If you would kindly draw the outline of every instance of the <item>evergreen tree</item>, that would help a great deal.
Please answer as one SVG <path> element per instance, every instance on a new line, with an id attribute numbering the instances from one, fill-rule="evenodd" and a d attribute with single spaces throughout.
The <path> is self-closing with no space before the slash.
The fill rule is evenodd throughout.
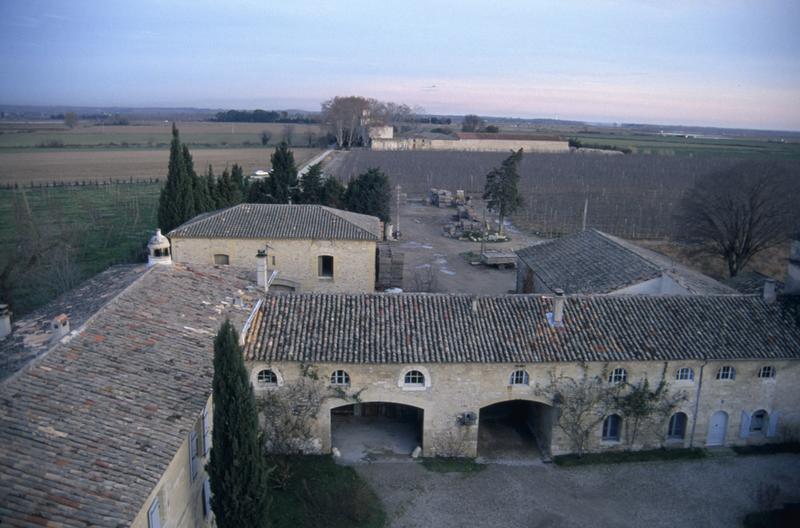
<path id="1" fill-rule="evenodd" d="M 272 196 L 272 185 L 269 178 L 264 178 L 253 181 L 249 186 L 246 202 L 250 203 L 275 203 Z"/>
<path id="2" fill-rule="evenodd" d="M 172 139 L 168 169 L 167 180 L 160 196 L 158 210 L 158 220 L 159 226 L 164 232 L 168 232 L 195 216 L 195 203 L 191 178 L 188 173 L 176 125 L 173 122 L 172 131 Z"/>
<path id="3" fill-rule="evenodd" d="M 217 187 L 217 192 L 219 203 L 219 208 L 226 208 L 237 204 L 236 198 L 238 190 L 231 178 L 230 174 L 227 168 L 226 168 L 218 180 Z"/>
<path id="4" fill-rule="evenodd" d="M 346 188 L 338 179 L 331 177 L 325 179 L 321 189 L 320 202 L 323 205 L 340 209 L 344 207 L 343 200 Z"/>
<path id="5" fill-rule="evenodd" d="M 391 190 L 388 178 L 377 168 L 372 168 L 360 175 L 348 184 L 344 197 L 345 208 L 350 211 L 375 216 L 387 223 L 390 219 L 390 212 Z"/>
<path id="6" fill-rule="evenodd" d="M 206 193 L 208 198 L 208 202 L 210 206 L 210 210 L 215 210 L 220 208 L 220 199 L 217 186 L 217 180 L 214 174 L 211 164 L 209 164 L 205 178 Z"/>
<path id="7" fill-rule="evenodd" d="M 306 204 L 320 204 L 322 199 L 323 185 L 322 179 L 321 162 L 311 166 L 301 178 L 300 182 L 302 189 L 300 195 L 300 202 Z"/>
<path id="8" fill-rule="evenodd" d="M 190 181 L 192 182 L 192 192 L 194 199 L 194 205 L 195 213 L 199 214 L 213 209 L 213 205 L 210 202 L 205 182 L 199 178 L 194 168 L 193 160 L 191 154 L 187 145 L 183 144 L 182 150 L 184 161 Z"/>
<path id="9" fill-rule="evenodd" d="M 226 320 L 215 338 L 214 347 L 213 401 L 214 409 L 211 453 L 207 467 L 212 495 L 211 504 L 218 528 L 265 527 L 268 523 L 268 479 L 269 471 L 263 458 L 256 403 L 245 366 L 237 334 L 230 321 Z"/>
<path id="10" fill-rule="evenodd" d="M 493 209 L 497 209 L 499 218 L 499 234 L 503 234 L 505 218 L 516 211 L 523 203 L 523 199 L 518 189 L 519 175 L 518 168 L 522 158 L 523 150 L 519 149 L 503 161 L 501 167 L 492 169 L 486 177 L 484 199 L 488 200 L 488 206 Z"/>
<path id="11" fill-rule="evenodd" d="M 271 189 L 271 193 L 274 203 L 288 204 L 291 199 L 296 198 L 297 176 L 297 169 L 295 165 L 294 156 L 286 142 L 282 142 L 275 150 L 271 157 L 271 171 L 269 180 Z"/>
<path id="12" fill-rule="evenodd" d="M 237 202 L 238 203 L 242 202 L 244 197 L 247 196 L 248 179 L 244 177 L 243 168 L 237 164 L 232 165 L 231 178 L 238 191 L 236 195 L 238 197 Z"/>

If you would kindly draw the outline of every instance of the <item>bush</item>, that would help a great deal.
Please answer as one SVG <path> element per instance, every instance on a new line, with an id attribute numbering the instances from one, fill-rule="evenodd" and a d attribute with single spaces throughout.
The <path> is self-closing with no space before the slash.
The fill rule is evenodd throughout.
<path id="1" fill-rule="evenodd" d="M 557 465 L 565 467 L 598 464 L 608 464 L 632 462 L 676 460 L 688 460 L 706 458 L 706 453 L 704 449 L 694 448 L 690 449 L 659 449 L 635 451 L 622 451 L 599 453 L 590 453 L 580 456 L 573 454 L 559 455 L 552 458 Z"/>

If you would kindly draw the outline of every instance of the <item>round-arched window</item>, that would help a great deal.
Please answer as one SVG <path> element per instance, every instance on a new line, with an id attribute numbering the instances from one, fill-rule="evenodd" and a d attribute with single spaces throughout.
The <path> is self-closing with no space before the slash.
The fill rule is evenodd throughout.
<path id="1" fill-rule="evenodd" d="M 260 386 L 270 386 L 278 384 L 278 378 L 276 374 L 273 370 L 269 369 L 263 369 L 258 372 L 257 377 L 257 381 Z"/>
<path id="2" fill-rule="evenodd" d="M 417 370 L 411 370 L 406 372 L 404 376 L 404 385 L 411 387 L 425 387 L 425 377 L 423 373 Z"/>
<path id="3" fill-rule="evenodd" d="M 331 386 L 350 386 L 350 377 L 348 373 L 344 370 L 336 370 L 331 374 L 330 381 Z"/>
<path id="4" fill-rule="evenodd" d="M 516 370 L 511 374 L 510 379 L 510 385 L 529 385 L 529 376 L 526 370 L 520 369 L 521 370 Z"/>
<path id="5" fill-rule="evenodd" d="M 623 383 L 627 381 L 627 373 L 625 369 L 620 367 L 613 370 L 609 376 L 609 383 Z"/>

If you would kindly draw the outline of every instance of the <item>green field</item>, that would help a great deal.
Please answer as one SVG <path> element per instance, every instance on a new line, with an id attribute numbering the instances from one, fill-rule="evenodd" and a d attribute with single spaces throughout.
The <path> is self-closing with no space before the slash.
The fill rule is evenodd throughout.
<path id="1" fill-rule="evenodd" d="M 18 317 L 49 301 L 66 289 L 102 271 L 112 264 L 134 261 L 143 257 L 146 243 L 156 227 L 157 205 L 161 184 L 138 183 L 122 184 L 91 186 L 54 187 L 18 190 L 0 190 L 0 269 L 11 259 L 21 260 L 22 256 L 16 248 L 21 241 L 37 237 L 48 250 L 40 261 L 28 269 L 18 270 L 13 285 L 12 307 Z"/>

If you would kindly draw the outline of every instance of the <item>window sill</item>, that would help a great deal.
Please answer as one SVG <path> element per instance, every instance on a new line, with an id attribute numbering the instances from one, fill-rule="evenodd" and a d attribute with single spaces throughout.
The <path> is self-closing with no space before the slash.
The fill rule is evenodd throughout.
<path id="1" fill-rule="evenodd" d="M 424 386 L 407 386 L 405 385 L 400 388 L 404 391 L 424 391 L 428 388 Z"/>
<path id="2" fill-rule="evenodd" d="M 319 275 L 318 280 L 323 281 L 333 281 L 334 279 L 334 277 L 330 277 L 320 276 Z"/>

